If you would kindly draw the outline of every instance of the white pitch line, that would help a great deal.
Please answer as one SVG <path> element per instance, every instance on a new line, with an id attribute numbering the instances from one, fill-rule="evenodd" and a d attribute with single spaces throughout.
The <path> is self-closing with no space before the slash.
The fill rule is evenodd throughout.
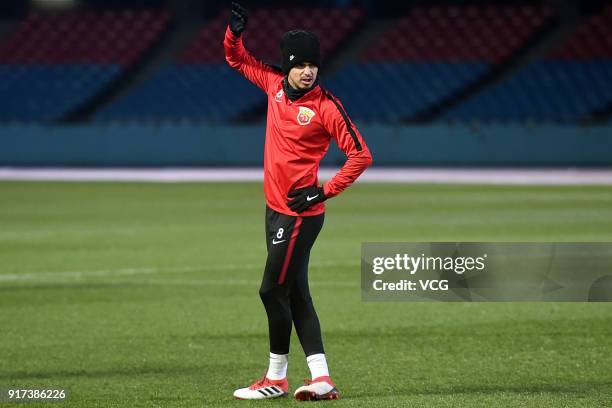
<path id="1" fill-rule="evenodd" d="M 259 280 L 248 280 L 238 279 L 238 280 L 229 278 L 226 280 L 200 279 L 155 279 L 147 279 L 140 281 L 129 281 L 127 282 L 161 285 L 192 286 L 259 286 L 262 282 Z M 344 287 L 351 288 L 360 286 L 360 283 L 356 282 L 336 281 L 329 281 L 326 280 L 322 281 L 309 282 L 309 287 Z"/>
<path id="2" fill-rule="evenodd" d="M 385 183 L 429 183 L 511 185 L 612 185 L 612 169 L 580 169 L 574 168 L 556 169 L 488 168 L 375 168 L 367 170 L 359 179 L 360 182 Z M 86 168 L 6 168 L 0 168 L 0 180 L 17 181 L 82 181 L 135 182 L 257 182 L 263 181 L 263 172 L 261 168 L 151 168 L 145 169 L 111 168 L 96 169 Z M 320 168 L 319 175 L 321 179 L 326 180 L 334 176 L 339 169 L 333 168 Z"/>
<path id="3" fill-rule="evenodd" d="M 254 267 L 253 264 L 227 264 L 209 268 L 191 266 L 171 267 L 151 267 L 129 268 L 102 270 L 65 271 L 51 272 L 39 272 L 12 274 L 0 274 L 0 281 L 46 280 L 52 280 L 58 278 L 64 278 L 79 279 L 95 277 L 103 277 L 124 276 L 146 274 L 156 274 L 166 272 L 187 272 L 213 270 L 234 270 Z"/>
<path id="4" fill-rule="evenodd" d="M 144 169 L 110 168 L 95 169 L 87 168 L 0 168 L 0 180 L 29 181 L 98 181 L 121 182 L 200 182 L 204 181 L 211 182 L 250 182 L 263 180 L 263 168 L 206 168 L 196 169 L 174 168 L 150 168 Z"/>
<path id="5" fill-rule="evenodd" d="M 35 273 L 11 274 L 0 274 L 0 282 L 27 281 L 31 281 L 46 280 L 58 278 L 65 278 L 80 279 L 88 277 L 101 277 L 129 275 L 148 274 L 157 273 L 158 271 L 153 268 L 124 268 L 126 269 L 108 270 L 82 271 L 45 272 Z"/>
<path id="6" fill-rule="evenodd" d="M 63 278 L 67 278 L 73 280 L 80 280 L 90 278 L 100 278 L 120 276 L 148 275 L 164 273 L 197 272 L 209 272 L 233 270 L 254 270 L 259 269 L 263 272 L 265 264 L 263 263 L 225 264 L 210 266 L 185 266 L 151 267 L 125 268 L 116 269 L 98 270 L 43 272 L 36 272 L 5 274 L 0 274 L 0 282 L 35 281 L 51 281 Z M 352 262 L 337 262 L 333 261 L 327 262 L 324 261 L 311 264 L 310 268 L 322 268 L 354 266 L 358 268 L 361 264 Z M 232 279 L 228 279 L 227 281 L 223 280 L 217 281 L 226 283 Z"/>

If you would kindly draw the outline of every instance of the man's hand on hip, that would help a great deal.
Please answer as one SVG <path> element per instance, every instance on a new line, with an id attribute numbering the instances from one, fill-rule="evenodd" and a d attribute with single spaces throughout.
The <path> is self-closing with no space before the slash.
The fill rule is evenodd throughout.
<path id="1" fill-rule="evenodd" d="M 288 193 L 288 197 L 292 199 L 287 202 L 290 209 L 295 212 L 300 213 L 305 211 L 313 205 L 321 202 L 325 201 L 327 197 L 325 196 L 323 188 L 321 187 L 312 186 L 312 187 L 303 188 L 294 190 Z"/>

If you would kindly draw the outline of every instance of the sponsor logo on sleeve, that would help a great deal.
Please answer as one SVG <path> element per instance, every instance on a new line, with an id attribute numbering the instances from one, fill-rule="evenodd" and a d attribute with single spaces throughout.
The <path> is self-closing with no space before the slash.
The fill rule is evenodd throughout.
<path id="1" fill-rule="evenodd" d="M 275 101 L 280 102 L 282 102 L 282 98 L 284 93 L 282 88 L 276 93 L 275 97 Z"/>

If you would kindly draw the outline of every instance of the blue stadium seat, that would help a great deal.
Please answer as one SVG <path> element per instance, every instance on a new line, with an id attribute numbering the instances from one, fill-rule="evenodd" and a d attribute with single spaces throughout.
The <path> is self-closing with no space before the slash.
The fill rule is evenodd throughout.
<path id="1" fill-rule="evenodd" d="M 120 70 L 119 66 L 109 65 L 77 64 L 0 64 L 0 92 L 3 96 L 0 100 L 0 121 L 7 122 L 17 122 L 50 121 L 59 119 L 76 109 L 103 89 L 118 76 Z"/>
<path id="2" fill-rule="evenodd" d="M 356 120 L 372 122 L 398 122 L 403 119 L 419 113 L 448 97 L 476 80 L 489 69 L 490 65 L 486 62 L 367 62 L 350 65 L 325 82 L 325 86 L 342 100 L 352 118 Z"/>
<path id="3" fill-rule="evenodd" d="M 137 89 L 129 93 L 100 112 L 95 119 L 100 121 L 183 120 L 218 122 L 230 120 L 248 111 L 258 104 L 266 102 L 264 93 L 225 64 L 173 64 L 161 70 L 149 80 Z"/>
<path id="4" fill-rule="evenodd" d="M 444 117 L 449 120 L 494 122 L 499 121 L 537 121 L 565 123 L 578 121 L 593 112 L 604 109 L 612 103 L 612 60 L 542 60 L 533 63 L 506 81 L 485 90 L 445 113 Z"/>

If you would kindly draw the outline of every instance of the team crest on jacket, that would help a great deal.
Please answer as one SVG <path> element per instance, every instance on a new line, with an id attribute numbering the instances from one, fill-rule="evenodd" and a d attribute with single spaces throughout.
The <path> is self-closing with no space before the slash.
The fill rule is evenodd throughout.
<path id="1" fill-rule="evenodd" d="M 308 108 L 304 107 L 299 107 L 299 112 L 297 116 L 297 120 L 300 125 L 306 125 L 310 123 L 313 116 L 314 117 L 315 116 L 315 112 Z"/>

